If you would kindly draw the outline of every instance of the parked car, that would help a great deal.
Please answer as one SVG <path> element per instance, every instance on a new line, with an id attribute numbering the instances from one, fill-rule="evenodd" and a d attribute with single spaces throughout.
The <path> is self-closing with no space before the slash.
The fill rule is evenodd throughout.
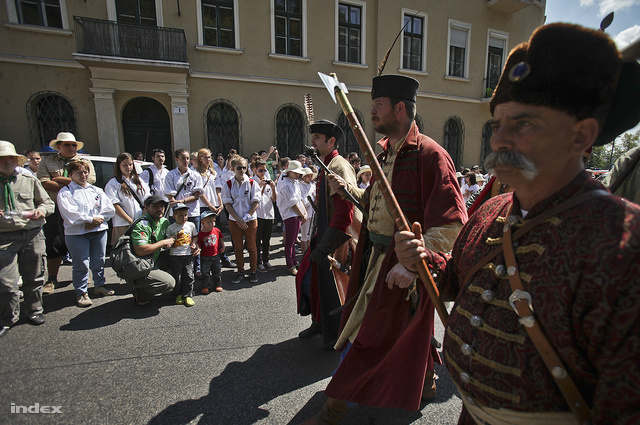
<path id="1" fill-rule="evenodd" d="M 91 161 L 94 166 L 96 174 L 96 181 L 95 185 L 104 189 L 106 184 L 114 175 L 114 169 L 116 161 L 116 157 L 97 156 L 89 155 L 80 155 L 83 157 Z M 134 165 L 138 174 L 142 173 L 142 171 L 152 165 L 154 163 L 144 161 L 134 160 Z"/>

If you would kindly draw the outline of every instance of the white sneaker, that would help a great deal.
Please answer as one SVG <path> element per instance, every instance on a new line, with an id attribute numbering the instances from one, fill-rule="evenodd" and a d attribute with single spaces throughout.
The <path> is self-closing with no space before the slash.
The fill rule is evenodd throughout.
<path id="1" fill-rule="evenodd" d="M 267 272 L 267 268 L 264 265 L 260 264 L 258 265 L 257 266 L 257 271 L 262 272 L 260 273 L 265 273 Z"/>

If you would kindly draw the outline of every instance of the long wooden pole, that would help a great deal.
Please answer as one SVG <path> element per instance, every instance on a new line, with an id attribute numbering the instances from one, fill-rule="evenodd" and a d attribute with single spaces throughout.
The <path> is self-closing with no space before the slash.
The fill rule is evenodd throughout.
<path id="1" fill-rule="evenodd" d="M 339 87 L 335 87 L 335 94 L 350 124 L 354 134 L 360 146 L 376 180 L 380 182 L 380 189 L 385 199 L 386 204 L 394 219 L 397 229 L 405 231 L 411 231 L 411 227 L 406 218 L 401 210 L 389 183 L 380 165 L 377 160 L 373 150 L 344 91 Z M 443 324 L 446 326 L 448 318 L 448 311 L 439 296 L 439 292 L 425 261 L 423 260 L 416 264 L 419 275 L 432 302 Z M 336 74 L 331 74 L 332 77 L 336 78 Z"/>

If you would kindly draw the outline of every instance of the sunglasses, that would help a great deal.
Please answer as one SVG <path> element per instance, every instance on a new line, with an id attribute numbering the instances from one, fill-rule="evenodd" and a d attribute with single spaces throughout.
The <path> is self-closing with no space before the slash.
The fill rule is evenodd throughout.
<path id="1" fill-rule="evenodd" d="M 60 146 L 67 147 L 77 147 L 78 145 L 74 143 L 64 143 Z"/>
<path id="2" fill-rule="evenodd" d="M 237 165 L 236 170 L 245 170 L 248 168 L 245 166 L 238 166 Z"/>

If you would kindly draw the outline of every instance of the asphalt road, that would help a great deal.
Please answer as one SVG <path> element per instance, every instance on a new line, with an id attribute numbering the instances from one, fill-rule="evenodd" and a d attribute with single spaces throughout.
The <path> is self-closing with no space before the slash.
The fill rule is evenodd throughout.
<path id="1" fill-rule="evenodd" d="M 150 306 L 140 307 L 134 305 L 129 286 L 120 281 L 109 267 L 106 282 L 117 294 L 111 297 L 92 297 L 92 284 L 89 291 L 95 305 L 87 309 L 76 308 L 70 266 L 62 266 L 59 277 L 63 286 L 43 299 L 47 323 L 37 328 L 22 321 L 0 340 L 0 423 L 21 424 L 219 424 L 223 425 L 268 424 L 298 424 L 315 415 L 324 402 L 323 390 L 338 362 L 338 353 L 321 351 L 321 337 L 301 341 L 296 334 L 310 324 L 310 318 L 296 315 L 294 279 L 286 273 L 281 235 L 273 235 L 272 244 L 274 271 L 258 275 L 260 283 L 250 284 L 247 279 L 236 285 L 230 283 L 234 270 L 223 269 L 223 292 L 195 297 L 195 307 L 175 306 L 170 296 L 156 298 Z M 418 412 L 358 406 L 350 410 L 343 423 L 349 425 L 456 424 L 461 402 L 445 370 L 438 367 L 438 392 L 435 401 L 422 405 Z M 55 406 L 62 413 L 11 413 L 24 406 L 36 411 L 36 406 Z M 436 334 L 441 342 L 443 330 L 438 322 Z"/>

